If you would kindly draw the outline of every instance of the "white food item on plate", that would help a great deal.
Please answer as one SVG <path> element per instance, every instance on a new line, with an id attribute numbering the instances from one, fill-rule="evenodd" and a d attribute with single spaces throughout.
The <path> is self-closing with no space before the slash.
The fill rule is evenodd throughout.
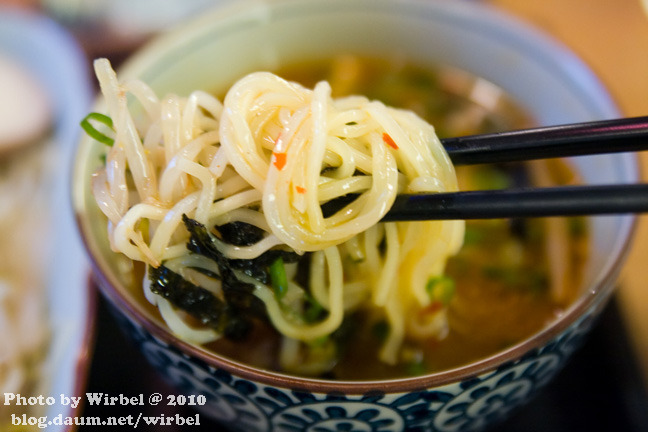
<path id="1" fill-rule="evenodd" d="M 48 94 L 32 74 L 18 63 L 0 53 L 0 152 L 13 149 L 23 144 L 33 142 L 44 134 L 50 127 L 52 120 L 52 109 Z"/>

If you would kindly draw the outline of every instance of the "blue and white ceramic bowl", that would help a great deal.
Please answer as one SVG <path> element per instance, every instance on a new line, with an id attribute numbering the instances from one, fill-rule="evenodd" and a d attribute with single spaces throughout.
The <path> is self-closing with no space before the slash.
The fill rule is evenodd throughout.
<path id="1" fill-rule="evenodd" d="M 79 225 L 102 292 L 111 303 L 120 322 L 163 376 L 188 395 L 205 395 L 202 411 L 237 431 L 375 431 L 426 430 L 442 431 L 479 430 L 496 422 L 523 403 L 552 378 L 583 339 L 612 292 L 633 232 L 633 216 L 593 217 L 592 257 L 586 269 L 586 286 L 578 302 L 537 334 L 495 355 L 455 369 L 414 378 L 379 381 L 346 382 L 306 379 L 259 370 L 178 340 L 132 296 L 118 272 L 119 260 L 108 248 L 103 220 L 90 195 L 89 180 L 100 151 L 90 140 L 83 140 L 78 150 L 74 186 L 74 202 Z M 182 94 L 196 88 L 218 90 L 252 70 L 271 69 L 291 60 L 325 58 L 347 50 L 377 56 L 396 51 L 423 64 L 449 64 L 481 76 L 505 89 L 540 124 L 557 124 L 617 117 L 619 113 L 601 85 L 584 64 L 564 48 L 538 32 L 480 4 L 456 1 L 372 0 L 234 2 L 160 38 L 135 55 L 120 71 L 121 76 L 142 78 L 161 94 L 171 91 Z M 637 182 L 637 162 L 631 154 L 577 158 L 574 163 L 587 183 Z"/>

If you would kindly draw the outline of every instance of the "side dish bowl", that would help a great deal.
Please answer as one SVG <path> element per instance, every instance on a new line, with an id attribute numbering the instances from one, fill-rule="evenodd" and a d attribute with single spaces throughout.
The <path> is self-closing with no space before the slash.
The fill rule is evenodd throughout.
<path id="1" fill-rule="evenodd" d="M 47 161 L 45 172 L 40 172 L 43 182 L 30 190 L 29 200 L 45 199 L 45 212 L 39 215 L 39 222 L 45 229 L 32 229 L 35 236 L 40 230 L 48 234 L 35 240 L 22 238 L 33 247 L 32 257 L 42 257 L 47 264 L 46 269 L 33 269 L 34 263 L 24 267 L 35 274 L 42 270 L 46 282 L 43 288 L 47 303 L 48 344 L 43 374 L 36 391 L 44 397 L 55 397 L 56 403 L 45 407 L 42 414 L 52 419 L 59 415 L 68 416 L 78 415 L 82 407 L 73 408 L 59 403 L 60 395 L 77 396 L 83 393 L 91 355 L 91 344 L 94 327 L 94 308 L 97 300 L 93 290 L 88 289 L 88 261 L 75 225 L 69 198 L 69 182 L 75 143 L 79 135 L 78 120 L 92 104 L 92 88 L 85 55 L 72 36 L 56 22 L 41 15 L 11 8 L 0 8 L 0 53 L 15 61 L 31 73 L 40 84 L 51 102 L 52 114 L 51 131 L 40 138 L 39 142 L 27 144 L 37 147 Z M 71 430 L 66 425 L 49 424 L 48 430 L 58 431 Z M 16 188 L 15 193 L 25 193 L 25 188 Z M 33 219 L 27 215 L 24 220 Z"/>
<path id="2" fill-rule="evenodd" d="M 206 403 L 199 407 L 203 412 L 237 430 L 254 431 L 337 430 L 344 425 L 355 430 L 479 430 L 505 417 L 511 410 L 523 403 L 554 376 L 582 340 L 611 295 L 634 231 L 633 216 L 592 217 L 591 259 L 585 271 L 585 288 L 580 298 L 560 316 L 535 335 L 499 353 L 464 366 L 414 378 L 356 382 L 307 379 L 256 369 L 183 342 L 171 334 L 162 322 L 137 301 L 120 274 L 121 258 L 110 251 L 106 237 L 104 219 L 91 196 L 90 177 L 101 161 L 99 145 L 84 137 L 78 148 L 74 176 L 73 193 L 76 216 L 100 289 L 111 305 L 117 318 L 163 377 L 187 394 L 206 395 Z M 233 2 L 160 37 L 137 53 L 118 72 L 120 78 L 141 78 L 157 92 L 184 94 L 197 88 L 222 93 L 233 81 L 254 70 L 276 70 L 279 66 L 299 60 L 317 60 L 348 52 L 380 57 L 396 53 L 424 65 L 443 64 L 463 69 L 502 87 L 540 126 L 617 117 L 619 112 L 598 80 L 578 58 L 550 38 L 507 16 L 475 2 L 362 0 L 300 1 Z M 573 163 L 586 183 L 629 183 L 638 181 L 637 161 L 633 155 L 619 154 L 611 156 L 578 158 Z"/>

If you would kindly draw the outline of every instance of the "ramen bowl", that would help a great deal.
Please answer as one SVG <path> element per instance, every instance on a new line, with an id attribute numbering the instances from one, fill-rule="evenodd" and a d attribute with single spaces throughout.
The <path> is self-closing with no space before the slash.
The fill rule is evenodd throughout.
<path id="1" fill-rule="evenodd" d="M 481 430 L 502 419 L 553 378 L 581 342 L 610 297 L 633 233 L 633 216 L 591 217 L 590 258 L 585 268 L 583 292 L 570 307 L 535 334 L 496 354 L 447 370 L 411 378 L 356 381 L 337 381 L 304 378 L 258 369 L 177 339 L 129 286 L 121 271 L 125 259 L 109 251 L 105 220 L 91 196 L 90 177 L 100 163 L 101 146 L 87 138 L 80 141 L 75 166 L 73 193 L 77 220 L 99 286 L 120 324 L 165 379 L 189 396 L 198 410 L 237 431 L 362 430 L 387 431 L 416 430 Z M 185 94 L 197 88 L 220 93 L 240 77 L 255 70 L 273 70 L 296 61 L 328 59 L 344 52 L 379 57 L 396 53 L 424 65 L 444 64 L 472 73 L 504 89 L 539 125 L 558 124 L 618 117 L 617 109 L 595 76 L 570 52 L 544 35 L 496 11 L 474 2 L 358 0 L 308 1 L 283 0 L 263 2 L 237 2 L 217 9 L 160 37 L 137 53 L 117 72 L 121 78 L 140 78 L 159 93 Z M 574 158 L 573 164 L 586 183 L 630 183 L 638 180 L 637 162 L 631 154 Z"/>

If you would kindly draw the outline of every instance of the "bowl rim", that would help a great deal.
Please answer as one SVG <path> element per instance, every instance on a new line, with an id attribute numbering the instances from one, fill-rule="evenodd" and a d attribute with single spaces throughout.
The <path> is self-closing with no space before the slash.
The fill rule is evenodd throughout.
<path id="1" fill-rule="evenodd" d="M 538 332 L 510 347 L 474 362 L 438 372 L 414 377 L 374 380 L 328 380 L 296 376 L 257 368 L 225 357 L 181 340 L 147 313 L 141 306 L 132 303 L 120 292 L 118 280 L 106 270 L 101 257 L 93 254 L 94 242 L 85 226 L 86 222 L 78 208 L 75 208 L 76 221 L 93 269 L 94 279 L 103 295 L 116 305 L 118 309 L 130 319 L 146 329 L 153 337 L 178 350 L 201 361 L 210 368 L 222 369 L 238 377 L 280 388 L 299 389 L 322 393 L 364 394 L 370 392 L 398 393 L 438 387 L 450 384 L 495 370 L 502 365 L 522 358 L 524 354 L 541 347 L 577 322 L 592 308 L 601 306 L 614 291 L 614 283 L 629 251 L 637 221 L 635 216 L 625 216 L 618 236 L 610 249 L 616 258 L 606 261 L 606 265 L 598 274 L 603 276 L 593 282 L 589 290 L 577 300 L 558 318 Z M 500 33 L 514 32 L 526 43 L 535 47 L 545 56 L 556 58 L 569 65 L 564 68 L 578 68 L 571 74 L 582 73 L 591 81 L 587 83 L 597 89 L 603 99 L 609 96 L 604 87 L 583 63 L 569 50 L 551 37 L 507 14 L 483 4 L 448 2 L 446 7 L 474 17 L 486 15 L 497 26 Z M 197 20 L 179 26 L 173 31 L 162 35 L 147 44 L 135 55 L 126 61 L 120 70 L 131 76 L 133 72 L 157 57 L 156 51 L 169 44 L 177 47 L 201 32 L 201 25 L 223 12 L 223 7 L 218 7 L 210 14 L 206 14 Z M 241 2 L 225 7 L 226 13 L 244 9 L 245 3 L 265 7 L 269 4 L 305 3 L 294 0 L 259 1 Z M 602 111 L 615 112 L 616 108 L 610 98 Z M 400 0 L 398 3 L 424 5 L 420 0 Z M 636 157 L 632 160 L 635 165 L 633 175 L 638 178 L 638 161 Z M 445 2 L 429 2 L 438 6 Z"/>

